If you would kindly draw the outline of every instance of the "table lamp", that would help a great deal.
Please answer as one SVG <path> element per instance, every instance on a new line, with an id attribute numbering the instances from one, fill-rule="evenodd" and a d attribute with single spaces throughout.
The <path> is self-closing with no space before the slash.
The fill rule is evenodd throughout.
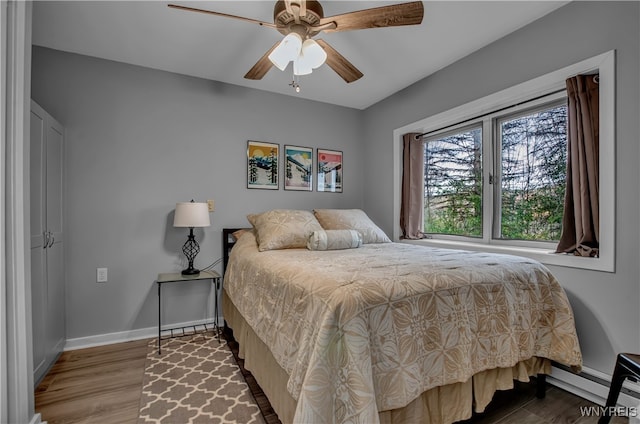
<path id="1" fill-rule="evenodd" d="M 188 267 L 181 271 L 182 275 L 197 275 L 200 271 L 193 266 L 194 260 L 200 249 L 199 244 L 196 242 L 193 231 L 194 227 L 208 227 L 210 224 L 209 212 L 207 203 L 197 203 L 192 200 L 189 202 L 176 203 L 174 218 L 174 227 L 189 227 L 189 232 L 188 239 L 183 246 L 182 250 L 188 261 Z"/>

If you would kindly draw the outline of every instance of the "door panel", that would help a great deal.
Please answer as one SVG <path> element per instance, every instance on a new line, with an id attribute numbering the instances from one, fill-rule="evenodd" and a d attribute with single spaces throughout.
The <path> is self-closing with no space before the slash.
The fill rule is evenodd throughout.
<path id="1" fill-rule="evenodd" d="M 45 258 L 45 254 L 42 248 L 31 248 L 31 280 L 36 283 L 32 285 L 31 295 L 32 297 L 32 314 L 33 364 L 36 379 L 39 379 L 40 374 L 44 373 L 43 367 L 45 366 L 46 358 L 46 343 L 45 339 L 46 335 L 46 329 L 42 324 L 46 322 L 47 298 L 46 300 L 46 288 L 44 284 L 38 283 L 44 281 Z"/>
<path id="2" fill-rule="evenodd" d="M 62 241 L 63 229 L 63 158 L 63 148 L 62 144 L 63 140 L 62 131 L 53 121 L 47 127 L 46 150 L 47 153 L 46 160 L 46 225 L 49 232 L 53 233 L 53 237 L 58 241 Z"/>
<path id="3" fill-rule="evenodd" d="M 42 323 L 46 322 L 46 308 L 45 259 L 46 255 L 44 241 L 45 228 L 44 207 L 45 198 L 44 187 L 44 136 L 45 118 L 41 111 L 32 107 L 30 118 L 30 212 L 31 287 L 33 348 L 33 366 L 37 376 L 45 365 L 46 356 L 45 339 L 45 329 Z"/>
<path id="4" fill-rule="evenodd" d="M 65 332 L 65 287 L 63 261 L 63 243 L 60 241 L 55 241 L 47 250 L 46 264 L 47 276 L 47 310 L 48 318 L 46 328 L 46 350 L 53 356 L 49 359 L 53 361 L 57 355 L 64 346 Z"/>
<path id="5" fill-rule="evenodd" d="M 42 248 L 44 241 L 43 235 L 45 231 L 44 204 L 45 200 L 43 175 L 44 166 L 44 117 L 36 111 L 31 111 L 30 127 L 31 134 L 30 145 L 30 221 L 31 248 Z"/>

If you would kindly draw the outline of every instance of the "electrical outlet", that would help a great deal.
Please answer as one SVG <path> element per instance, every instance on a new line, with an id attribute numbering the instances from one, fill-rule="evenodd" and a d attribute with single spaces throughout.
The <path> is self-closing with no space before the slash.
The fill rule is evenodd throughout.
<path id="1" fill-rule="evenodd" d="M 103 283 L 108 281 L 108 277 L 107 268 L 97 268 L 96 277 L 96 281 L 99 283 Z"/>
<path id="2" fill-rule="evenodd" d="M 208 207 L 208 211 L 211 212 L 215 211 L 214 210 L 214 200 L 207 200 Z"/>

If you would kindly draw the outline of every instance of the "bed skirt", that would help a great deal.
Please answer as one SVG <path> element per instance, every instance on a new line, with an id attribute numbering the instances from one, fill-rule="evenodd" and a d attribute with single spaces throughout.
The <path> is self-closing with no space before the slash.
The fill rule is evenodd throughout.
<path id="1" fill-rule="evenodd" d="M 430 389 L 403 408 L 378 412 L 382 424 L 391 423 L 419 423 L 446 424 L 470 418 L 473 410 L 483 412 L 497 390 L 508 390 L 514 387 L 514 380 L 528 382 L 531 376 L 539 374 L 551 374 L 551 361 L 544 358 L 533 357 L 518 363 L 512 367 L 487 370 L 476 374 L 466 382 L 456 383 Z M 239 356 L 245 360 L 244 368 L 251 372 L 267 397 L 282 423 L 293 423 L 296 407 L 296 401 L 287 391 L 288 374 L 278 364 L 267 346 L 260 339 L 246 322 L 224 290 L 222 302 L 224 319 L 239 344 Z"/>

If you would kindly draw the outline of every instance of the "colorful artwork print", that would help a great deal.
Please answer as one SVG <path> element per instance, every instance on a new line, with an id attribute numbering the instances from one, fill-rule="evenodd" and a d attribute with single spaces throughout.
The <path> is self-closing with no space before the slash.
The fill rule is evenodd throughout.
<path id="1" fill-rule="evenodd" d="M 277 190 L 279 182 L 278 176 L 279 164 L 278 160 L 279 156 L 279 144 L 254 141 L 248 141 L 247 156 L 247 187 L 252 188 Z"/>
<path id="2" fill-rule="evenodd" d="M 343 154 L 339 151 L 317 149 L 317 191 L 322 192 L 342 192 Z"/>
<path id="3" fill-rule="evenodd" d="M 312 182 L 313 170 L 313 150 L 310 148 L 294 146 L 284 146 L 285 169 L 284 190 L 312 191 L 313 186 Z"/>

